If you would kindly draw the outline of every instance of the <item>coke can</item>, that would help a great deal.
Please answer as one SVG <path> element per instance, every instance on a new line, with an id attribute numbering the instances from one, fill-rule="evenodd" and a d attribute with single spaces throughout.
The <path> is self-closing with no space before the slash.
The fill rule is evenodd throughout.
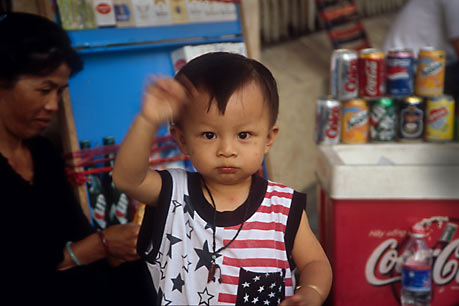
<path id="1" fill-rule="evenodd" d="M 414 90 L 414 52 L 410 49 L 393 49 L 389 50 L 386 62 L 387 76 L 387 87 L 388 95 L 397 96 L 409 96 L 413 94 Z"/>
<path id="2" fill-rule="evenodd" d="M 358 54 L 355 50 L 342 49 L 338 49 L 333 52 L 331 60 L 331 77 L 330 90 L 333 97 L 339 100 L 346 100 L 358 97 L 358 77 L 357 72 Z"/>
<path id="3" fill-rule="evenodd" d="M 426 117 L 425 140 L 433 142 L 447 142 L 453 140 L 454 130 L 454 100 L 452 96 L 446 95 L 442 95 L 434 97 L 428 98 L 426 104 Z"/>
<path id="4" fill-rule="evenodd" d="M 343 102 L 342 106 L 341 129 L 341 139 L 343 143 L 364 143 L 368 142 L 369 118 L 369 111 L 368 102 L 363 99 L 351 99 Z"/>
<path id="5" fill-rule="evenodd" d="M 338 144 L 340 140 L 340 116 L 341 106 L 339 101 L 330 96 L 326 97 L 320 97 L 317 101 L 316 105 L 315 140 L 316 144 Z"/>
<path id="6" fill-rule="evenodd" d="M 360 97 L 365 98 L 377 98 L 385 95 L 386 91 L 386 78 L 385 55 L 381 50 L 373 48 L 368 48 L 360 51 L 359 53 L 358 66 L 359 76 L 358 80 Z"/>
<path id="7" fill-rule="evenodd" d="M 425 104 L 423 98 L 416 96 L 412 96 L 404 98 L 400 102 L 400 112 L 399 129 L 398 127 L 399 135 L 399 140 L 403 142 L 414 141 L 422 141 L 423 131 L 424 133 L 424 116 Z"/>
<path id="8" fill-rule="evenodd" d="M 395 103 L 392 98 L 385 97 L 379 99 L 372 103 L 371 107 L 370 116 L 370 137 L 372 141 L 377 142 L 381 142 L 394 141 L 396 134 L 396 114 Z"/>
<path id="9" fill-rule="evenodd" d="M 433 47 L 424 47 L 419 51 L 417 63 L 416 78 L 415 91 L 416 95 L 429 97 L 443 94 L 445 70 L 445 61 L 446 59 L 444 50 L 437 50 Z"/>

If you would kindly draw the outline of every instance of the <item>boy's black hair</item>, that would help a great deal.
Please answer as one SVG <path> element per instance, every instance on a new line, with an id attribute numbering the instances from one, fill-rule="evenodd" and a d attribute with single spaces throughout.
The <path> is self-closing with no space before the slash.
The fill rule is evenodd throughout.
<path id="1" fill-rule="evenodd" d="M 229 99 L 233 93 L 240 89 L 251 81 L 255 81 L 260 88 L 262 92 L 265 103 L 269 106 L 271 116 L 270 124 L 274 125 L 277 119 L 279 104 L 279 99 L 276 81 L 270 71 L 263 65 L 257 61 L 235 53 L 219 52 L 212 52 L 200 56 L 190 61 L 177 73 L 176 77 L 180 82 L 180 76 L 184 75 L 187 79 L 191 81 L 196 88 L 207 91 L 210 96 L 209 109 L 214 98 L 221 114 L 224 114 Z"/>
<path id="2" fill-rule="evenodd" d="M 32 75 L 43 76 L 51 73 L 63 63 L 67 64 L 70 69 L 72 75 L 82 70 L 84 64 L 76 51 L 72 49 L 70 39 L 65 30 L 55 23 L 48 19 L 41 16 L 27 13 L 9 12 L 10 13 L 0 14 L 0 86 L 8 88 L 12 88 L 21 75 Z"/>

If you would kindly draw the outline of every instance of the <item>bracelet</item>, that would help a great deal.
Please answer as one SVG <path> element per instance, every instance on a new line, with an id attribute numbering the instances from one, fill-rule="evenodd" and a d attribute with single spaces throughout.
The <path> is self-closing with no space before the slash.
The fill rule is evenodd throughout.
<path id="1" fill-rule="evenodd" d="M 323 302 L 325 300 L 323 295 L 319 287 L 315 285 L 309 284 L 307 285 L 301 286 L 297 286 L 295 289 L 295 291 L 301 289 L 303 287 L 305 287 L 313 289 L 320 297 Z"/>
<path id="2" fill-rule="evenodd" d="M 66 250 L 67 248 L 68 253 L 73 261 L 77 266 L 80 266 L 81 264 L 77 257 L 76 256 L 71 248 L 72 241 L 68 241 L 66 244 Z"/>
<path id="3" fill-rule="evenodd" d="M 105 251 L 106 256 L 109 256 L 110 252 L 110 249 L 108 243 L 104 234 L 103 231 L 100 230 L 97 232 L 101 242 Z"/>

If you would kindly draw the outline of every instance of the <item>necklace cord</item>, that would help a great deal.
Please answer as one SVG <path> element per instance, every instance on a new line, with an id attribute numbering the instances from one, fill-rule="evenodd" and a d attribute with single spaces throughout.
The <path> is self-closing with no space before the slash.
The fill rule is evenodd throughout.
<path id="1" fill-rule="evenodd" d="M 236 239 L 240 232 L 244 224 L 247 217 L 248 207 L 248 203 L 245 203 L 246 206 L 244 212 L 244 216 L 240 226 L 239 226 L 238 230 L 233 238 L 225 245 L 220 248 L 220 249 L 216 250 L 216 213 L 217 211 L 215 202 L 211 193 L 207 185 L 204 180 L 203 178 L 202 180 L 203 184 L 211 200 L 214 211 L 212 228 L 213 232 L 213 251 L 212 255 L 214 255 L 211 260 L 215 261 L 216 257 L 215 255 L 216 255 L 225 249 Z"/>

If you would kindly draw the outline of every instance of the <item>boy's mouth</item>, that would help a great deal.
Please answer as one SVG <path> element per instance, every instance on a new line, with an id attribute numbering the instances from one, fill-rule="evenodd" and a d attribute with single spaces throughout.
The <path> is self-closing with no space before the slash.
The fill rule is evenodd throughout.
<path id="1" fill-rule="evenodd" d="M 219 167 L 217 168 L 220 173 L 225 174 L 232 174 L 236 172 L 237 168 L 233 167 Z"/>

